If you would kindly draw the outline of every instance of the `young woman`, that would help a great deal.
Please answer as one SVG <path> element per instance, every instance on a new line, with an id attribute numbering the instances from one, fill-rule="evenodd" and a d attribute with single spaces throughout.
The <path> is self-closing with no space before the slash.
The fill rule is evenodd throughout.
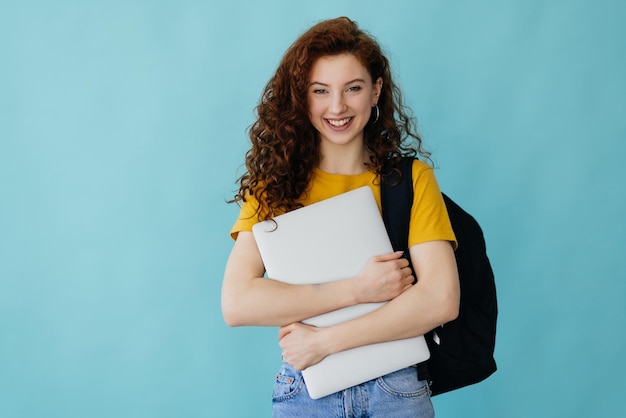
<path id="1" fill-rule="evenodd" d="M 300 371 L 319 362 L 330 354 L 360 346 L 418 336 L 457 317 L 459 301 L 459 285 L 453 250 L 456 242 L 432 168 L 416 158 L 413 164 L 414 201 L 409 230 L 409 250 L 414 272 L 400 253 L 382 254 L 370 260 L 357 277 L 315 285 L 290 285 L 264 277 L 265 270 L 251 230 L 255 223 L 365 185 L 371 187 L 380 206 L 380 177 L 390 174 L 382 168 L 387 160 L 398 161 L 403 155 L 429 157 L 413 127 L 413 122 L 392 79 L 388 61 L 376 41 L 347 17 L 320 22 L 299 37 L 287 51 L 265 90 L 257 110 L 258 118 L 250 130 L 251 148 L 246 155 L 246 172 L 239 180 L 239 190 L 232 201 L 241 203 L 241 213 L 231 231 L 235 243 L 225 269 L 222 293 L 222 309 L 226 323 L 231 326 L 279 326 L 279 344 L 283 352 L 283 361 L 274 388 L 273 417 L 357 416 L 430 417 L 433 413 L 427 381 L 410 367 L 317 400 L 309 398 Z M 333 327 L 317 328 L 300 323 L 304 319 L 355 304 L 388 301 L 387 305 L 371 313 Z"/>

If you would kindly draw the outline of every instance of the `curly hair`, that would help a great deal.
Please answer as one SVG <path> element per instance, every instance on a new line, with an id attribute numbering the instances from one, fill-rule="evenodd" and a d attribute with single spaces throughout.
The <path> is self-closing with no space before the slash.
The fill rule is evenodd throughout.
<path id="1" fill-rule="evenodd" d="M 401 92 L 393 81 L 389 63 L 376 40 L 348 18 L 342 17 L 318 23 L 303 34 L 288 48 L 275 73 L 265 87 L 260 102 L 256 108 L 257 119 L 249 129 L 249 137 L 252 145 L 245 157 L 246 172 L 238 179 L 239 189 L 230 203 L 246 201 L 246 196 L 253 195 L 260 204 L 256 213 L 260 221 L 303 206 L 298 201 L 310 182 L 314 169 L 320 163 L 320 141 L 309 117 L 307 94 L 311 69 L 320 57 L 347 54 L 353 54 L 367 70 L 373 82 L 381 77 L 383 81 L 379 102 L 379 115 L 377 120 L 370 119 L 364 130 L 364 142 L 371 156 L 367 167 L 382 176 L 390 174 L 392 170 L 383 168 L 386 161 L 398 162 L 403 155 L 420 156 L 430 161 L 430 154 L 422 147 L 422 140 L 415 130 L 415 122 L 411 112 L 403 103 Z"/>

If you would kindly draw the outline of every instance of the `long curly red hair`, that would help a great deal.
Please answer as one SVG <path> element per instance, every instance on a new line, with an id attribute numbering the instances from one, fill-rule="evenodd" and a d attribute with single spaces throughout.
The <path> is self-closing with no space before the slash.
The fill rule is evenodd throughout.
<path id="1" fill-rule="evenodd" d="M 249 129 L 249 135 L 252 145 L 245 157 L 246 172 L 238 179 L 239 189 L 230 203 L 245 201 L 247 195 L 253 195 L 262 206 L 257 209 L 258 220 L 264 220 L 302 206 L 298 201 L 310 182 L 314 169 L 320 162 L 320 142 L 316 131 L 309 119 L 307 96 L 311 68 L 319 57 L 349 53 L 355 56 L 369 72 L 373 82 L 382 76 L 383 84 L 378 104 L 380 116 L 375 120 L 375 112 L 364 130 L 365 145 L 371 155 L 368 168 L 383 176 L 391 174 L 382 168 L 386 161 L 397 162 L 404 155 L 420 156 L 429 161 L 430 154 L 422 147 L 422 140 L 415 130 L 415 123 L 410 110 L 403 103 L 401 92 L 393 81 L 388 61 L 376 40 L 348 18 L 342 17 L 320 22 L 301 35 L 287 50 L 274 75 L 267 84 L 259 104 L 256 108 L 257 120 Z"/>

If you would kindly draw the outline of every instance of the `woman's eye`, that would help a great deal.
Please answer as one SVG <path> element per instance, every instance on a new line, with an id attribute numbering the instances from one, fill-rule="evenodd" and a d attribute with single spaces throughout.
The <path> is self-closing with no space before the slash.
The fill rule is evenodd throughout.
<path id="1" fill-rule="evenodd" d="M 312 93 L 317 94 L 325 94 L 327 91 L 324 89 L 316 89 L 312 91 L 314 92 Z"/>
<path id="2" fill-rule="evenodd" d="M 361 86 L 353 86 L 348 89 L 348 90 L 354 92 L 360 91 L 362 89 Z"/>

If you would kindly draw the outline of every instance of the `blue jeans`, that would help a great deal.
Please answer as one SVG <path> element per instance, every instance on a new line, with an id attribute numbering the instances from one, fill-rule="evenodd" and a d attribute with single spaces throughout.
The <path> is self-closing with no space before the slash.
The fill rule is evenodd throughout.
<path id="1" fill-rule="evenodd" d="M 316 400 L 311 399 L 309 395 L 301 373 L 292 368 L 288 363 L 283 363 L 276 377 L 273 394 L 273 407 L 272 418 L 288 418 L 301 417 L 312 418 L 316 417 L 327 418 L 356 418 L 360 417 L 377 418 L 434 418 L 434 412 L 430 397 L 430 391 L 426 382 L 418 380 L 416 367 L 409 367 Z"/>

